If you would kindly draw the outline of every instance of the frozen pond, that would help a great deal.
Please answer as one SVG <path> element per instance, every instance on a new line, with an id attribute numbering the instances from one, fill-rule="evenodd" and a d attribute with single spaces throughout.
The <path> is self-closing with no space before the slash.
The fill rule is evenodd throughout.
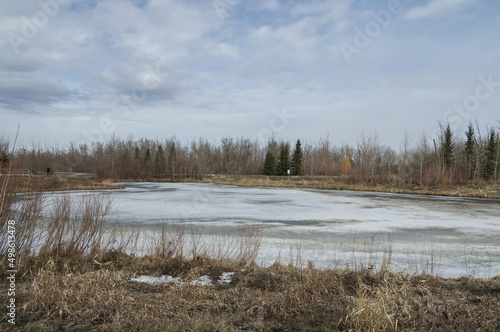
<path id="1" fill-rule="evenodd" d="M 491 277 L 500 274 L 500 200 L 492 200 L 340 191 L 269 188 L 246 188 L 208 184 L 186 183 L 123 183 L 125 190 L 102 191 L 113 198 L 114 216 L 123 224 L 139 224 L 144 231 L 158 230 L 158 224 L 165 221 L 185 225 L 186 231 L 201 234 L 225 233 L 230 232 L 234 234 L 243 227 L 258 227 L 263 235 L 259 264 L 271 265 L 279 255 L 282 263 L 297 262 L 299 256 L 303 265 L 311 261 L 318 267 L 377 265 L 382 262 L 384 255 L 391 258 L 391 265 L 394 270 L 423 271 L 447 277 L 454 277 L 469 274 L 479 277 Z"/>

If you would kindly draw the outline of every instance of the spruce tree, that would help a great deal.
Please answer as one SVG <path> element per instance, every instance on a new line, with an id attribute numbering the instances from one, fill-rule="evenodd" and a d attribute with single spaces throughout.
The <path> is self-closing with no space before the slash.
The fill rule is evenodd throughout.
<path id="1" fill-rule="evenodd" d="M 154 162 L 155 166 L 155 176 L 163 176 L 163 174 L 165 170 L 165 158 L 163 149 L 161 145 L 162 144 L 160 144 L 157 149 Z"/>
<path id="2" fill-rule="evenodd" d="M 497 162 L 497 147 L 498 143 L 494 129 L 491 129 L 489 137 L 487 143 L 485 154 L 484 171 L 484 175 L 486 179 L 490 179 L 494 177 L 496 172 Z"/>
<path id="3" fill-rule="evenodd" d="M 271 151 L 267 151 L 264 163 L 264 166 L 263 175 L 272 176 L 272 175 L 276 175 L 276 159 L 274 155 Z"/>
<path id="4" fill-rule="evenodd" d="M 146 151 L 145 155 L 144 155 L 142 176 L 147 177 L 145 178 L 150 178 L 151 176 L 152 171 L 153 171 L 151 166 L 151 153 L 149 148 L 147 148 Z"/>
<path id="5" fill-rule="evenodd" d="M 151 149 L 147 148 L 144 159 L 144 163 L 148 166 L 151 160 L 151 155 L 150 150 Z"/>
<path id="6" fill-rule="evenodd" d="M 290 154 L 290 148 L 288 143 L 282 143 L 281 146 L 280 155 L 278 159 L 277 168 L 277 175 L 281 176 L 285 176 L 288 175 L 288 171 L 290 168 L 290 160 L 289 162 Z"/>
<path id="7" fill-rule="evenodd" d="M 454 156 L 454 150 L 453 135 L 450 128 L 450 127 L 449 123 L 443 133 L 443 148 L 442 146 L 443 154 L 443 163 L 445 168 L 448 169 L 452 167 L 453 166 Z"/>
<path id="8" fill-rule="evenodd" d="M 0 163 L 2 167 L 6 167 L 7 163 L 8 165 L 9 159 L 5 151 L 2 151 L 0 157 Z"/>
<path id="9" fill-rule="evenodd" d="M 175 142 L 172 142 L 170 145 L 168 153 L 168 157 L 167 166 L 168 173 L 171 178 L 173 178 L 175 174 L 175 169 L 177 158 L 177 151 Z"/>
<path id="10" fill-rule="evenodd" d="M 295 176 L 302 175 L 302 171 L 303 153 L 300 140 L 297 140 L 296 146 L 292 156 L 291 165 L 291 174 Z"/>
<path id="11" fill-rule="evenodd" d="M 140 159 L 140 150 L 138 146 L 135 147 L 134 155 L 135 159 L 139 161 Z"/>
<path id="12" fill-rule="evenodd" d="M 467 178 L 472 179 L 475 172 L 476 148 L 476 142 L 474 130 L 472 124 L 469 124 L 468 129 L 466 133 L 466 140 L 464 143 L 464 163 L 465 169 L 467 173 Z"/>

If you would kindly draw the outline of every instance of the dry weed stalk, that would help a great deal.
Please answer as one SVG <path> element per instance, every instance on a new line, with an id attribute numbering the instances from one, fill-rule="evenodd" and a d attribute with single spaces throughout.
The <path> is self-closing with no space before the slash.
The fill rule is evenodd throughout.
<path id="1" fill-rule="evenodd" d="M 211 234 L 204 236 L 200 233 L 196 233 L 193 229 L 187 234 L 184 225 L 164 222 L 160 225 L 160 230 L 152 234 L 149 241 L 149 248 L 147 251 L 148 256 L 151 257 L 153 264 L 158 269 L 166 265 L 169 260 L 175 260 L 177 266 L 180 270 L 184 264 L 190 261 L 208 259 L 220 265 L 232 260 L 239 264 L 246 265 L 255 260 L 259 252 L 261 240 L 261 234 L 260 230 L 253 228 L 243 228 L 238 230 L 238 235 L 234 236 L 230 233 L 212 232 Z"/>
<path id="2" fill-rule="evenodd" d="M 91 254 L 101 250 L 111 249 L 109 241 L 105 239 L 107 216 L 111 209 L 111 198 L 102 194 L 89 193 L 80 197 L 76 204 L 70 195 L 64 194 L 54 199 L 54 207 L 44 235 L 45 243 L 42 250 L 46 252 L 72 252 L 82 254 Z"/>

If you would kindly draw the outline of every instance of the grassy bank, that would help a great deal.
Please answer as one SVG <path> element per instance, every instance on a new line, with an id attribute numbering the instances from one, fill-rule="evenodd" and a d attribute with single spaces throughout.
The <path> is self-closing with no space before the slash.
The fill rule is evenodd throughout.
<path id="1" fill-rule="evenodd" d="M 99 178 L 92 174 L 84 173 L 52 173 L 54 174 L 46 175 L 11 176 L 9 180 L 10 190 L 18 192 L 32 191 L 30 192 L 50 191 L 88 190 L 121 189 L 124 187 L 115 185 L 113 181 L 109 179 Z M 0 181 L 7 176 L 0 177 Z"/>
<path id="2" fill-rule="evenodd" d="M 346 190 L 426 195 L 479 198 L 500 199 L 500 184 L 482 182 L 472 185 L 414 186 L 376 183 L 370 184 L 352 183 L 341 177 L 315 176 L 285 177 L 273 177 L 257 175 L 218 175 L 201 177 L 197 179 L 191 178 L 181 178 L 176 180 L 166 179 L 157 179 L 115 180 L 99 178 L 92 174 L 82 173 L 55 173 L 51 175 L 37 175 L 29 177 L 25 176 L 21 177 L 17 176 L 12 177 L 10 181 L 14 183 L 18 192 L 23 192 L 27 188 L 31 191 L 56 191 L 79 190 L 118 189 L 123 189 L 123 186 L 115 185 L 114 182 L 148 181 L 159 182 L 198 182 L 249 187 L 277 187 L 300 188 L 309 188 L 333 190 Z"/>
<path id="3" fill-rule="evenodd" d="M 500 279 L 483 280 L 470 278 L 446 279 L 429 276 L 409 276 L 404 273 L 393 273 L 383 269 L 376 272 L 369 270 L 352 271 L 337 269 L 322 271 L 310 266 L 304 269 L 276 264 L 267 268 L 235 261 L 223 261 L 200 257 L 188 260 L 177 257 L 166 258 L 155 255 L 136 257 L 113 251 L 89 255 L 62 254 L 32 257 L 23 267 L 17 282 L 16 299 L 19 306 L 15 328 L 22 331 L 219 331 L 461 331 L 496 331 L 500 329 Z M 214 286 L 157 285 L 134 282 L 129 280 L 140 275 L 171 275 L 189 283 L 204 274 L 211 278 Z M 217 282 L 223 272 L 234 272 L 231 282 L 222 284 Z M 0 328 L 12 330 L 11 326 L 2 315 Z M 7 294 L 6 285 L 2 283 L 0 294 Z"/>
<path id="4" fill-rule="evenodd" d="M 336 190 L 367 191 L 376 192 L 399 193 L 408 194 L 429 195 L 481 198 L 500 199 L 500 184 L 482 182 L 475 185 L 420 186 L 398 185 L 397 183 L 389 184 L 373 183 L 375 184 L 351 183 L 341 177 L 313 176 L 287 177 L 251 176 L 241 176 L 219 175 L 221 176 L 205 177 L 200 182 L 250 187 L 278 187 L 301 188 L 310 188 Z"/>

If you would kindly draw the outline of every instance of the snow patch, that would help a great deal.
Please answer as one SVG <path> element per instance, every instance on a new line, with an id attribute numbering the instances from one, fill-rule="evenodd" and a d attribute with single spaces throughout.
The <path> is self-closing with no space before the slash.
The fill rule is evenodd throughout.
<path id="1" fill-rule="evenodd" d="M 189 285 L 194 286 L 213 286 L 212 282 L 210 278 L 211 277 L 204 275 L 206 276 L 202 276 L 197 280 L 195 280 L 189 283 Z"/>
<path id="2" fill-rule="evenodd" d="M 180 278 L 175 278 L 171 276 L 166 276 L 164 275 L 160 277 L 145 276 L 141 276 L 137 278 L 133 278 L 129 280 L 133 282 L 145 283 L 153 285 L 166 285 L 170 283 L 173 283 L 179 286 L 183 284 Z"/>
<path id="3" fill-rule="evenodd" d="M 160 277 L 142 276 L 135 278 L 130 279 L 131 282 L 136 282 L 149 284 L 154 285 L 167 285 L 172 283 L 180 287 L 185 285 L 196 286 L 213 286 L 212 282 L 209 276 L 202 276 L 197 279 L 187 283 L 182 282 L 180 278 L 175 278 L 171 276 L 166 276 L 164 275 Z"/>
<path id="4" fill-rule="evenodd" d="M 130 281 L 133 282 L 144 283 L 154 285 L 167 285 L 171 283 L 179 286 L 183 286 L 187 285 L 192 286 L 199 286 L 204 287 L 209 286 L 213 286 L 213 284 L 210 277 L 206 275 L 200 277 L 196 280 L 194 280 L 188 283 L 182 282 L 181 278 L 176 278 L 169 276 L 164 275 L 160 277 L 144 276 L 146 275 L 135 278 L 131 278 Z M 236 273 L 232 272 L 224 272 L 219 278 L 218 282 L 221 284 L 228 284 L 232 282 L 232 276 Z"/>
<path id="5" fill-rule="evenodd" d="M 217 281 L 221 284 L 230 284 L 232 281 L 232 276 L 236 273 L 232 272 L 225 272 L 219 277 L 219 281 Z"/>

